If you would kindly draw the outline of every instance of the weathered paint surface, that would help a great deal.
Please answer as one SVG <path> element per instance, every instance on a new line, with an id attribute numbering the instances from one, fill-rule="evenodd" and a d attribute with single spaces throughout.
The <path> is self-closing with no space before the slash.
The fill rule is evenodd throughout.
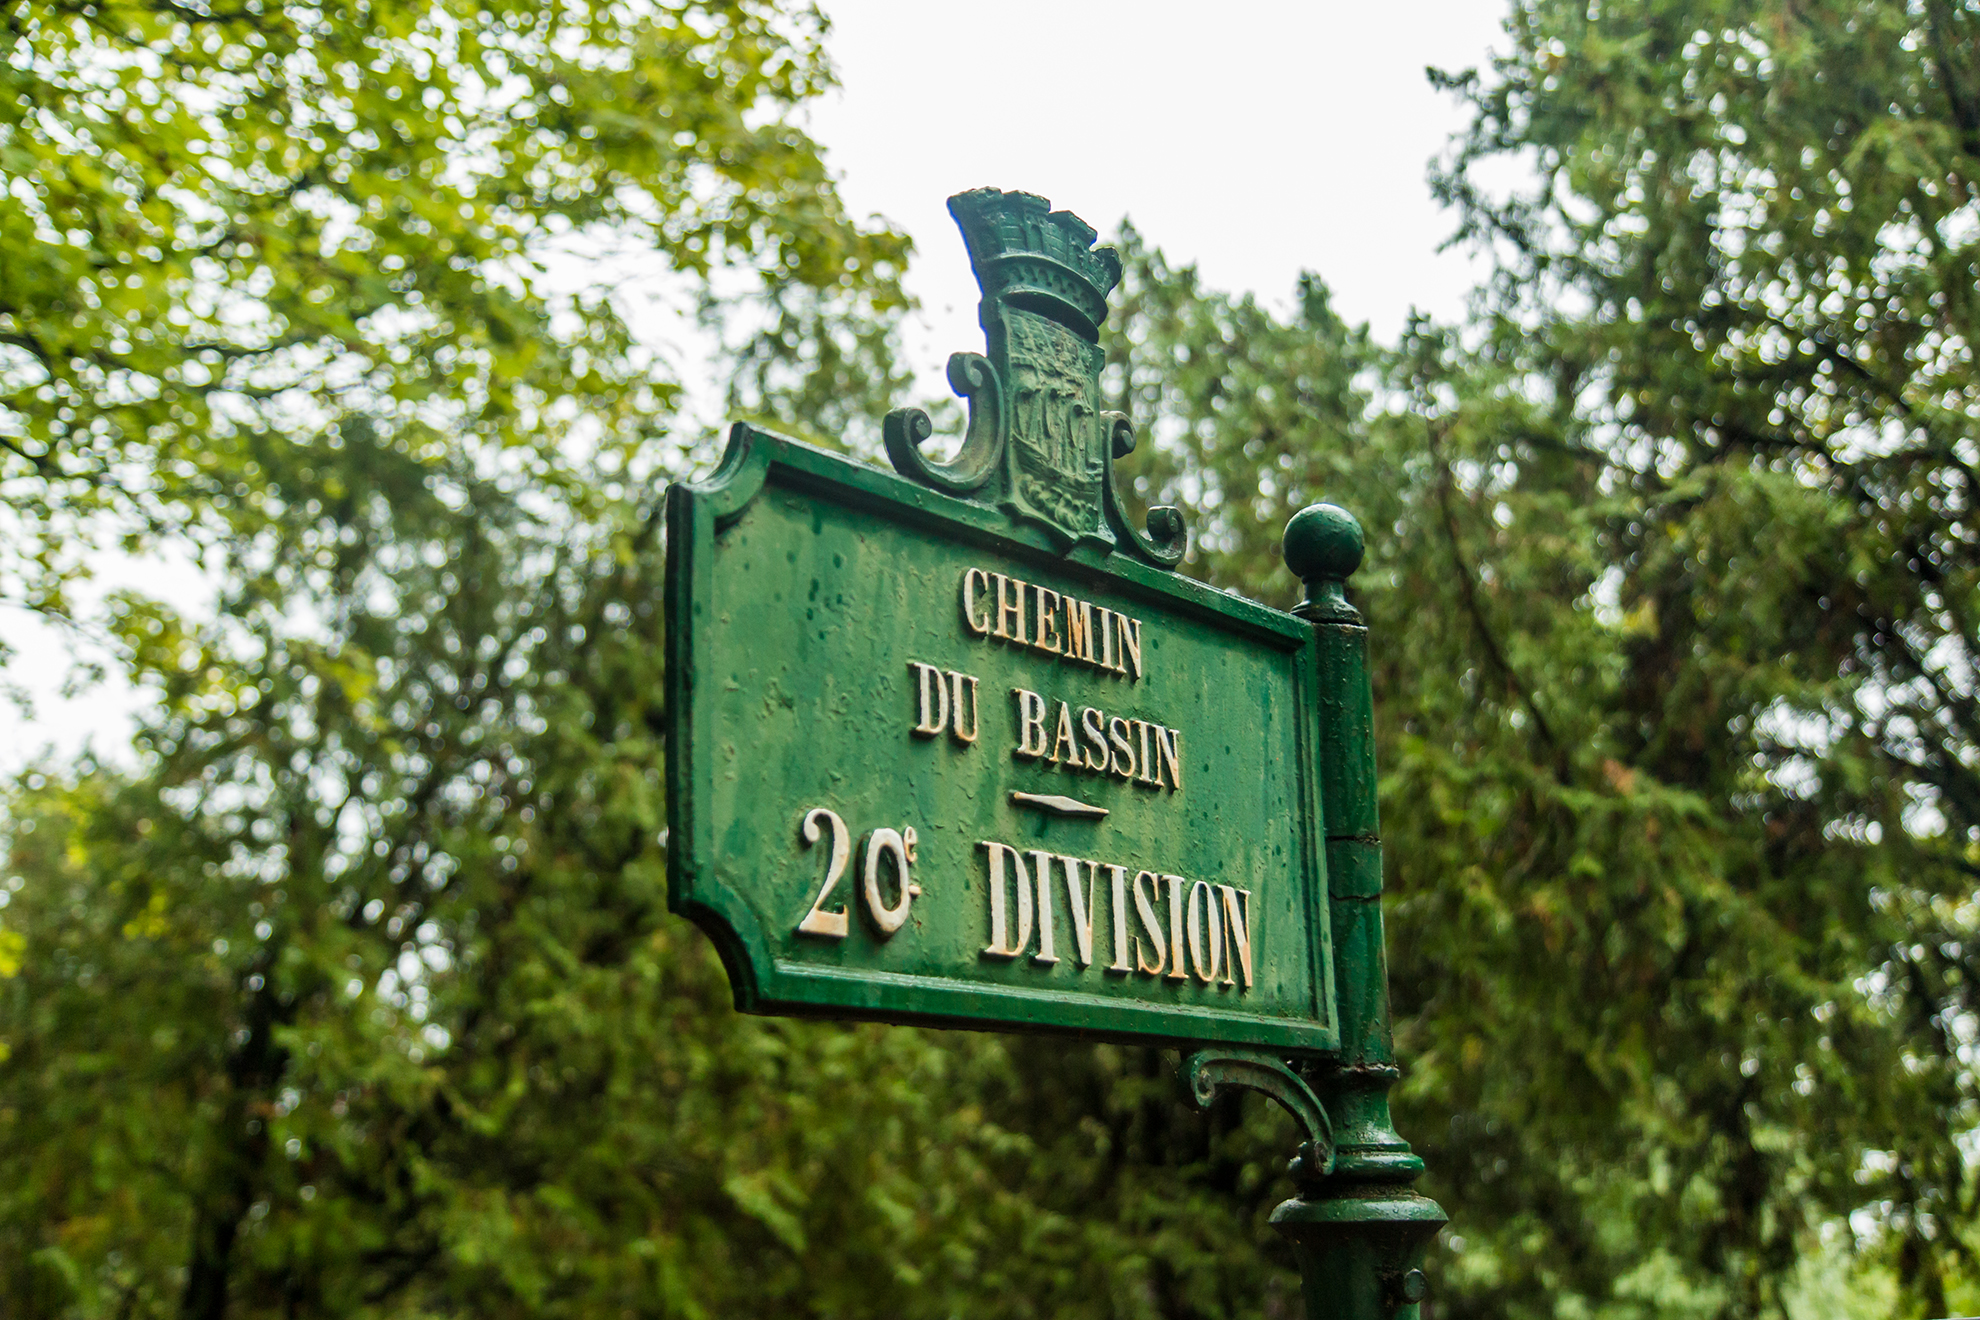
<path id="1" fill-rule="evenodd" d="M 708 485 L 675 488 L 669 510 L 673 902 L 717 939 L 742 1008 L 1320 1050 L 1336 1045 L 1329 961 L 1330 921 L 1319 810 L 1313 626 L 1094 545 L 1063 552 L 1063 540 L 986 507 L 808 447 L 738 426 L 724 467 Z M 1125 675 L 973 633 L 959 591 L 970 568 L 1017 579 L 1140 621 L 1141 673 Z M 1180 788 L 1158 760 L 1160 786 L 1016 755 L 1022 714 L 1014 689 L 1037 692 L 1054 714 L 1060 702 L 1179 731 Z M 914 895 L 904 925 L 889 935 L 865 913 L 863 849 L 856 847 L 834 893 L 818 899 L 831 851 L 822 817 L 807 843 L 803 822 L 819 807 L 837 814 L 857 842 L 878 829 L 915 833 Z M 1035 872 L 1034 850 L 1078 861 L 1090 898 L 1069 894 L 1064 860 L 1053 863 L 1023 955 L 993 957 L 989 843 L 1006 845 Z M 1154 944 L 1128 894 L 1129 951 L 1117 957 L 1110 865 L 1144 877 L 1167 946 L 1174 898 L 1197 894 L 1198 941 L 1183 929 L 1184 976 L 1150 974 L 1109 965 L 1146 966 Z M 975 742 L 913 732 L 927 712 L 913 662 L 975 678 Z M 1209 912 L 1220 890 L 1243 894 L 1252 973 L 1247 985 L 1226 929 L 1222 974 L 1202 978 Z M 1072 800 L 1108 814 L 1069 816 L 1011 799 L 1012 792 Z M 798 930 L 812 909 L 849 914 L 841 938 Z M 882 907 L 899 910 L 897 861 L 880 864 Z M 1077 907 L 1091 920 L 1090 964 L 1081 965 Z M 1048 896 L 1055 962 L 1040 960 Z M 1007 939 L 1016 923 L 1014 887 L 1006 892 Z"/>

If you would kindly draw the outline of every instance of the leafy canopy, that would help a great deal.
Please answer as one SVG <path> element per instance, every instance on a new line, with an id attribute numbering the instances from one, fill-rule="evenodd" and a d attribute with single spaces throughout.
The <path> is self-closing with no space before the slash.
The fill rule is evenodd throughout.
<path id="1" fill-rule="evenodd" d="M 1483 1295 L 1539 1313 L 1561 1289 L 1627 1300 L 1632 1235 L 1577 1229 L 1625 1213 L 1675 1264 L 1704 1313 L 1766 1314 L 1818 1226 L 1875 1225 L 1856 1245 L 1891 1266 L 1914 1315 L 1970 1310 L 1976 1186 L 1960 1146 L 1974 1127 L 1974 878 L 1980 871 L 1980 736 L 1972 687 L 1979 636 L 1974 363 L 1980 16 L 1970 4 L 1764 3 L 1670 0 L 1646 6 L 1527 1 L 1512 10 L 1509 51 L 1487 75 L 1449 78 L 1474 115 L 1438 182 L 1469 235 L 1500 253 L 1499 278 L 1482 303 L 1475 363 L 1427 338 L 1404 359 L 1445 504 L 1460 626 L 1474 634 L 1472 680 L 1498 752 L 1426 776 L 1445 736 L 1402 745 L 1391 817 L 1411 829 L 1460 827 L 1461 850 L 1397 850 L 1415 913 L 1548 970 L 1511 1012 L 1429 991 L 1417 1027 L 1443 1067 L 1477 1054 L 1467 1092 L 1488 1102 L 1452 1133 L 1465 1193 L 1496 1187 L 1537 1250 L 1496 1248 L 1475 1266 Z M 1482 182 L 1509 156 L 1531 164 L 1533 185 L 1495 192 Z M 1467 1015 L 1501 1030 L 1451 1031 Z"/>
<path id="2" fill-rule="evenodd" d="M 421 462 L 466 446 L 491 461 L 532 466 L 551 485 L 576 445 L 613 471 L 661 434 L 680 385 L 630 334 L 611 296 L 615 282 L 658 264 L 692 295 L 727 263 L 749 271 L 730 298 L 883 311 L 898 304 L 904 238 L 849 222 L 815 144 L 790 125 L 791 111 L 830 83 L 817 10 L 756 0 L 715 3 L 374 2 L 283 5 L 244 0 L 188 5 L 169 0 L 20 1 L 8 15 L 8 58 L 0 61 L 0 248 L 0 493 L 16 521 L 0 563 L 0 593 L 59 613 L 64 579 L 87 567 L 78 518 L 105 511 L 132 545 L 164 530 L 199 540 L 250 534 L 267 509 L 267 445 L 335 435 L 342 418 L 358 412 Z"/>
<path id="3" fill-rule="evenodd" d="M 139 770 L 30 778 L 11 796 L 0 1068 L 0 1299 L 21 1314 L 526 1314 L 1259 1315 L 1291 1306 L 1284 1249 L 1264 1226 L 1290 1134 L 1258 1107 L 1189 1113 L 1152 1052 L 735 1019 L 701 941 L 661 914 L 656 545 L 650 487 L 669 393 L 599 296 L 558 290 L 543 245 L 634 227 L 691 281 L 726 251 L 759 253 L 765 300 L 737 392 L 824 432 L 886 407 L 885 319 L 900 242 L 845 223 L 813 150 L 777 119 L 821 80 L 814 18 L 757 8 L 204 12 L 27 7 L 2 153 L 28 252 L 51 263 L 122 250 L 118 285 L 53 277 L 55 366 L 6 338 L 10 573 L 55 609 L 74 517 L 197 536 L 228 586 L 210 625 L 125 600 L 116 618 L 136 672 L 162 691 Z M 1315 498 L 1355 508 L 1372 546 L 1355 586 L 1374 633 L 1403 1128 L 1456 1219 L 1435 1263 L 1435 1303 L 1446 1316 L 1748 1317 L 1813 1314 L 1803 1262 L 1837 1235 L 1896 1292 L 1863 1313 L 1972 1311 L 1974 878 L 1980 859 L 1973 538 L 1976 35 L 1969 5 L 1520 2 L 1493 68 L 1447 79 L 1473 114 L 1437 181 L 1467 234 L 1501 258 L 1472 322 L 1375 345 L 1306 280 L 1289 314 L 1211 291 L 1133 236 L 1109 386 L 1150 437 L 1132 461 L 1140 494 L 1195 510 L 1197 574 L 1282 604 L 1278 529 Z M 41 218 L 65 177 L 141 234 Z M 141 165 L 157 149 L 208 190 L 205 210 Z M 1533 163 L 1531 188 L 1486 188 L 1500 157 Z M 21 338 L 32 301 L 9 292 L 0 333 Z"/>

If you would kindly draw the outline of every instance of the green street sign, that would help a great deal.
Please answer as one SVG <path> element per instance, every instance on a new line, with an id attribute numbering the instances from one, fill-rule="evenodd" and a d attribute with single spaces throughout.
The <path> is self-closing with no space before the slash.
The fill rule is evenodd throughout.
<path id="1" fill-rule="evenodd" d="M 980 190 L 949 199 L 980 285 L 988 354 L 954 354 L 949 381 L 969 403 L 968 431 L 951 459 L 928 459 L 929 417 L 915 409 L 890 413 L 883 432 L 894 474 L 739 424 L 712 479 L 669 489 L 666 597 L 670 903 L 713 936 L 742 1010 L 1063 1033 L 1187 1046 L 1182 1077 L 1200 1106 L 1235 1088 L 1265 1093 L 1292 1114 L 1304 1137 L 1288 1167 L 1296 1192 L 1270 1216 L 1298 1260 L 1308 1315 L 1418 1320 L 1425 1249 L 1447 1217 L 1410 1187 L 1424 1165 L 1391 1125 L 1387 1093 L 1397 1078 L 1389 1016 L 1367 626 L 1344 592 L 1364 553 L 1361 528 L 1346 511 L 1322 503 L 1293 516 L 1281 548 L 1306 597 L 1287 615 L 1175 575 L 1187 542 L 1180 512 L 1157 507 L 1139 529 L 1125 515 L 1112 464 L 1135 446 L 1130 421 L 1100 409 L 1100 331 L 1121 266 L 1084 222 L 1028 194 Z"/>
<path id="2" fill-rule="evenodd" d="M 1124 515 L 1113 464 L 1135 444 L 1128 419 L 1099 410 L 1100 330 L 1120 263 L 1081 220 L 1028 195 L 984 190 L 950 200 L 982 289 L 988 355 L 956 354 L 948 375 L 970 406 L 969 431 L 952 460 L 926 458 L 927 415 L 904 409 L 886 419 L 893 473 L 739 424 L 713 478 L 669 491 L 667 583 L 671 902 L 715 939 L 742 1010 L 1252 1047 L 1289 1056 L 1339 1048 L 1321 779 L 1322 677 L 1313 624 L 1175 575 L 1186 541 L 1180 514 L 1157 508 L 1139 529 Z"/>

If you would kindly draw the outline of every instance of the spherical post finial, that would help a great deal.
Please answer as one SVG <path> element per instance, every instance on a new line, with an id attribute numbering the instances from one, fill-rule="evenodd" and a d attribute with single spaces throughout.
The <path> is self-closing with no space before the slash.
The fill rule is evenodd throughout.
<path id="1" fill-rule="evenodd" d="M 1352 612 L 1340 588 L 1344 582 L 1358 568 L 1364 556 L 1365 540 L 1360 524 L 1350 512 L 1336 505 L 1321 503 L 1302 509 L 1287 523 L 1281 551 L 1288 568 L 1306 584 L 1308 608 Z"/>
<path id="2" fill-rule="evenodd" d="M 1304 581 L 1320 578 L 1344 579 L 1353 573 L 1363 559 L 1365 544 L 1362 529 L 1352 514 L 1336 505 L 1323 503 L 1306 507 L 1293 516 L 1286 527 L 1283 540 L 1283 554 L 1288 568 Z"/>

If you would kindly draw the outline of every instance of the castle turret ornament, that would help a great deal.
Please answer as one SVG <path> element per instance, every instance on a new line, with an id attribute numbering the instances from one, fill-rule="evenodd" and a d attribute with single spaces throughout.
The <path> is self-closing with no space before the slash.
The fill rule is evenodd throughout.
<path id="1" fill-rule="evenodd" d="M 1174 568 L 1186 550 L 1187 536 L 1180 511 L 1167 505 L 1150 510 L 1146 533 L 1132 526 L 1122 502 L 1112 463 L 1135 448 L 1135 427 L 1123 413 L 1101 410 L 1100 376 L 1106 360 L 1097 340 L 1123 267 L 1111 247 L 1094 247 L 1096 231 L 1077 216 L 1031 194 L 980 188 L 953 196 L 947 205 L 961 230 L 982 295 L 978 310 L 989 354 L 955 353 L 947 364 L 950 384 L 969 404 L 969 425 L 960 451 L 948 462 L 929 461 L 919 450 L 932 436 L 931 420 L 921 409 L 897 409 L 886 417 L 884 431 L 887 452 L 898 472 L 945 492 L 990 503 L 1047 530 L 1065 551 L 1085 543 L 1117 548 L 1162 568 Z"/>

